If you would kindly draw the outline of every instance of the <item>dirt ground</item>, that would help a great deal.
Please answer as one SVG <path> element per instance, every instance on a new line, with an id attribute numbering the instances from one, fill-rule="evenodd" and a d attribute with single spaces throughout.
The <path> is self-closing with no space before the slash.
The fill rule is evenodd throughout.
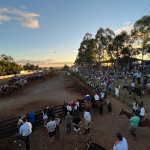
<path id="1" fill-rule="evenodd" d="M 149 145 L 150 138 L 150 129 L 145 127 L 139 127 L 137 132 L 137 136 L 136 140 L 131 139 L 128 129 L 129 125 L 129 121 L 126 116 L 122 116 L 122 118 L 118 115 L 120 110 L 123 108 L 127 110 L 132 111 L 130 107 L 133 100 L 134 95 L 130 98 L 128 98 L 126 91 L 122 91 L 121 98 L 115 98 L 111 95 L 108 95 L 108 99 L 112 102 L 112 113 L 108 113 L 104 106 L 104 112 L 102 116 L 99 116 L 98 112 L 92 110 L 91 112 L 92 120 L 91 135 L 83 135 L 85 134 L 78 135 L 78 139 L 73 131 L 69 134 L 66 134 L 65 122 L 63 118 L 60 127 L 60 138 L 52 143 L 49 138 L 46 128 L 42 127 L 38 128 L 35 132 L 31 134 L 30 141 L 32 150 L 49 150 L 47 149 L 56 150 L 75 150 L 76 148 L 79 150 L 84 150 L 86 141 L 88 141 L 91 137 L 92 141 L 93 141 L 109 150 L 111 149 L 116 140 L 116 132 L 121 132 L 127 140 L 129 146 L 129 150 L 150 150 L 150 143 Z M 83 86 L 79 83 L 73 77 L 67 76 L 65 72 L 59 72 L 45 78 L 31 82 L 23 88 L 20 89 L 14 93 L 7 96 L 9 97 L 0 98 L 0 120 L 16 116 L 23 114 L 27 114 L 31 109 L 34 111 L 42 110 L 44 108 L 50 105 L 58 105 L 66 101 L 66 102 L 84 98 L 86 94 L 90 94 L 89 93 L 88 89 Z M 15 140 L 13 136 L 8 138 L 0 142 L 0 150 L 23 150 L 23 142 L 12 142 Z M 138 100 L 140 101 L 144 99 L 144 103 L 147 111 L 147 115 L 149 116 L 149 95 L 141 97 L 143 98 Z M 81 112 L 80 115 L 82 121 L 81 126 L 81 132 L 84 133 L 84 127 L 83 112 Z M 126 94 L 125 103 L 123 102 Z"/>

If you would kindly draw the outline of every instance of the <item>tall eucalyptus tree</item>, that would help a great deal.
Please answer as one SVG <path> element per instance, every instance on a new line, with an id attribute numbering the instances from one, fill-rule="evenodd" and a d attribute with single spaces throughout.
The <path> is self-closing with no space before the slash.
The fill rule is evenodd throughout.
<path id="1" fill-rule="evenodd" d="M 131 56 L 131 48 L 130 35 L 128 35 L 126 31 L 122 31 L 121 33 L 115 36 L 112 42 L 108 44 L 108 50 L 107 52 L 113 61 L 113 59 L 116 59 L 117 52 L 118 53 L 118 57 L 120 58 L 124 58 L 124 60 L 126 56 Z"/>
<path id="2" fill-rule="evenodd" d="M 96 40 L 94 39 L 92 39 L 92 34 L 88 33 L 86 33 L 84 37 L 82 42 L 81 42 L 79 50 L 78 48 L 78 52 L 75 62 L 75 64 L 82 65 L 93 65 L 94 62 L 95 64 L 96 54 L 96 45 L 97 47 L 96 42 Z"/>
<path id="3" fill-rule="evenodd" d="M 115 35 L 115 33 L 111 30 L 109 28 L 103 29 L 104 28 L 99 28 L 95 36 L 95 38 L 97 41 L 97 54 L 100 62 L 100 59 L 103 59 L 104 62 L 104 57 L 106 57 L 106 54 L 109 43 L 112 43 L 113 39 Z"/>
<path id="4" fill-rule="evenodd" d="M 116 67 L 117 82 L 117 86 L 118 84 L 118 63 L 119 57 L 123 57 L 123 51 L 122 51 L 125 46 L 128 39 L 128 36 L 126 32 L 124 31 L 121 32 L 121 33 L 115 36 L 115 38 L 114 38 L 112 43 L 109 43 L 108 47 L 108 51 L 109 55 L 112 55 L 112 58 L 115 59 L 116 59 L 115 67 Z M 129 51 L 126 52 L 129 53 Z"/>
<path id="5" fill-rule="evenodd" d="M 149 52 L 150 54 L 150 16 L 143 16 L 142 18 L 136 21 L 134 25 L 134 29 L 131 31 L 131 35 L 133 39 L 136 44 L 136 45 L 140 45 L 135 48 L 137 52 L 137 53 L 142 55 L 142 67 L 143 65 L 143 61 L 144 55 L 148 54 Z"/>

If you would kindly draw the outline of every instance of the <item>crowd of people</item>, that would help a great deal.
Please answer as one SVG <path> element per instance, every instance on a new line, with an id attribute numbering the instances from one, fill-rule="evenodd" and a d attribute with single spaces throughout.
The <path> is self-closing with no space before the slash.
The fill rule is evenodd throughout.
<path id="1" fill-rule="evenodd" d="M 88 112 L 85 108 L 83 116 L 84 120 L 84 127 L 85 131 L 83 132 L 81 132 L 81 118 L 78 114 L 80 110 L 79 109 L 78 101 L 74 101 L 74 105 L 70 105 L 72 103 L 68 102 L 67 104 L 64 102 L 61 107 L 66 107 L 65 115 L 64 120 L 65 118 L 66 130 L 66 134 L 70 134 L 73 130 L 75 133 L 76 139 L 75 143 L 77 143 L 80 134 L 90 135 L 90 130 L 92 123 L 91 114 L 92 113 Z M 19 133 L 16 134 L 17 139 L 23 140 L 25 142 L 26 150 L 30 150 L 30 142 L 29 138 L 31 133 L 34 132 L 35 127 L 36 115 L 32 110 L 31 110 L 28 115 L 23 115 L 19 118 L 18 123 L 18 127 Z M 46 107 L 42 112 L 43 116 L 43 123 L 46 128 L 51 141 L 53 142 L 54 140 L 59 139 L 60 131 L 59 132 L 59 127 L 61 123 L 61 119 L 58 114 L 54 114 L 53 107 L 54 106 L 48 106 L 50 107 Z M 136 131 L 140 121 L 140 117 L 138 116 L 137 111 L 133 110 L 134 116 L 129 120 L 130 124 L 129 130 L 132 136 L 135 137 L 136 137 Z M 113 148 L 113 150 L 121 150 L 121 148 L 124 148 L 126 150 L 128 150 L 128 145 L 127 140 L 120 134 L 122 133 L 117 133 L 117 140 L 114 145 Z M 73 107 L 76 103 L 77 109 L 77 114 L 76 111 L 71 111 L 73 110 Z M 85 98 L 87 99 L 91 96 L 87 95 L 86 96 Z M 134 98 L 134 102 L 137 106 L 136 100 Z M 140 110 L 143 110 L 143 106 L 142 107 L 141 105 Z M 97 98 L 95 95 L 95 99 L 97 102 L 96 98 Z M 70 106 L 72 107 L 72 109 L 70 109 Z M 143 114 L 140 116 L 143 117 Z M 141 113 L 144 111 L 140 111 Z M 28 117 L 28 122 L 27 120 Z M 72 128 L 73 125 L 73 129 Z"/>
<path id="2" fill-rule="evenodd" d="M 17 75 L 13 77 L 9 80 L 8 81 L 6 84 L 0 85 L 0 96 L 2 97 L 6 96 L 11 93 L 17 91 L 18 89 L 23 87 L 30 82 L 34 80 L 41 79 L 43 76 L 48 75 L 46 73 L 42 72 L 41 73 L 37 73 L 26 75 Z"/>
<path id="3" fill-rule="evenodd" d="M 116 74 L 116 69 L 113 67 L 109 67 L 95 68 L 85 67 L 79 68 L 78 73 L 78 77 L 84 79 L 87 86 L 91 87 L 90 88 L 93 92 L 98 91 L 107 91 L 107 93 L 111 93 L 112 92 L 112 88 L 117 88 L 117 86 L 115 87 L 114 86 L 117 80 L 117 78 L 122 79 L 124 79 L 124 88 L 127 88 L 130 97 L 132 93 L 136 93 L 138 97 L 140 97 L 145 94 L 147 93 L 147 87 L 146 85 L 150 84 L 150 68 L 148 67 L 146 67 L 143 69 L 137 66 L 138 67 L 129 67 L 131 68 L 125 67 L 119 67 L 118 70 L 118 74 Z"/>
<path id="4" fill-rule="evenodd" d="M 107 98 L 107 92 L 111 93 L 114 85 L 116 83 L 117 77 L 116 73 L 115 68 L 111 67 L 105 67 L 100 69 L 83 67 L 79 69 L 79 76 L 85 79 L 86 79 L 86 84 L 91 87 L 92 91 L 97 93 L 94 96 L 94 100 L 97 101 L 104 98 Z M 66 133 L 66 134 L 70 134 L 73 130 L 75 133 L 75 137 L 76 136 L 78 140 L 78 135 L 82 134 L 81 129 L 81 125 L 82 121 L 80 117 L 79 113 L 81 110 L 81 106 L 80 101 L 76 100 L 75 101 L 69 102 L 68 103 L 64 102 L 62 105 L 62 108 L 65 115 Z M 59 127 L 61 123 L 61 119 L 58 114 L 54 114 L 53 107 L 54 106 L 49 106 L 42 111 L 43 119 L 43 126 L 48 129 L 47 130 L 50 138 L 52 142 L 57 139 L 59 139 Z M 18 122 L 19 136 L 20 137 L 25 141 L 26 146 L 26 150 L 30 150 L 30 147 L 29 136 L 34 130 L 36 118 L 36 114 L 32 111 L 31 111 L 28 116 L 29 118 L 29 122 L 27 122 L 27 116 L 22 115 Z M 132 70 L 123 67 L 119 69 L 118 77 L 125 80 L 125 85 L 129 85 L 133 88 L 135 88 L 136 78 L 137 80 L 137 84 L 142 84 L 140 85 L 145 86 L 149 81 L 147 76 L 145 76 L 142 81 L 142 79 L 141 70 L 137 68 Z M 139 106 L 135 97 L 133 104 L 133 117 L 129 120 L 130 124 L 129 132 L 134 136 L 132 137 L 136 137 L 135 133 L 139 124 L 140 120 L 144 117 L 145 113 L 145 110 L 142 104 Z M 127 140 L 123 137 L 121 133 L 117 133 L 117 140 L 113 147 L 113 150 L 128 150 L 128 145 Z M 85 128 L 84 134 L 86 135 L 90 135 L 90 129 L 92 124 L 91 113 L 85 109 L 83 117 L 84 119 L 84 130 Z M 128 77 L 133 79 L 131 85 L 128 81 Z M 73 125 L 73 129 L 72 128 Z"/>
<path id="5" fill-rule="evenodd" d="M 77 138 L 78 140 L 78 135 L 81 134 L 81 129 L 80 127 L 81 123 L 81 119 L 79 115 L 78 114 L 80 110 L 79 107 L 80 104 L 78 100 L 74 100 L 76 101 L 66 103 L 64 102 L 62 106 L 62 108 L 66 107 L 65 112 L 65 118 L 64 116 L 66 127 L 66 134 L 68 134 L 74 131 Z M 18 128 L 18 133 L 15 134 L 17 140 L 21 140 L 24 141 L 26 149 L 26 150 L 30 150 L 30 139 L 29 141 L 30 134 L 34 132 L 35 128 L 36 117 L 36 113 L 31 110 L 28 115 L 21 115 L 19 119 L 17 124 Z M 42 111 L 43 119 L 43 123 L 45 128 L 46 128 L 51 141 L 52 142 L 57 139 L 59 139 L 60 132 L 59 127 L 61 123 L 61 119 L 58 114 L 54 114 L 53 106 L 48 106 Z M 84 113 L 85 125 L 85 133 L 83 134 L 90 134 L 91 118 L 90 112 L 87 112 L 86 109 Z M 75 144 L 77 141 L 76 139 Z M 73 125 L 73 130 L 72 128 Z"/>

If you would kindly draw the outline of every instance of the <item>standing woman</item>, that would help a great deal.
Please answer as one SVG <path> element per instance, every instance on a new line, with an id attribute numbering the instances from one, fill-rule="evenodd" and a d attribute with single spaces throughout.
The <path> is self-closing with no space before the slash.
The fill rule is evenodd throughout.
<path id="1" fill-rule="evenodd" d="M 43 115 L 43 119 L 44 127 L 46 127 L 47 123 L 48 116 L 47 113 L 47 109 L 45 109 L 42 111 Z"/>

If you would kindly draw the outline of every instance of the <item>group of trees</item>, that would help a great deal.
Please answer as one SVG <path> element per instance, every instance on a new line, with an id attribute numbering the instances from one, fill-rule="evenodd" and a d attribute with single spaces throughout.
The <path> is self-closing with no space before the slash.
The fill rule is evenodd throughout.
<path id="1" fill-rule="evenodd" d="M 35 65 L 28 63 L 25 65 L 23 65 L 23 69 L 26 70 L 39 70 L 40 69 L 38 65 Z"/>
<path id="2" fill-rule="evenodd" d="M 66 71 L 68 71 L 70 67 L 69 66 L 65 64 L 61 70 Z"/>
<path id="3" fill-rule="evenodd" d="M 7 75 L 16 74 L 20 72 L 22 68 L 21 66 L 14 62 L 14 59 L 10 56 L 6 56 L 5 54 L 1 54 L 3 55 L 0 55 L 0 75 L 2 76 L 3 75 Z"/>
<path id="4" fill-rule="evenodd" d="M 113 63 L 117 61 L 118 59 L 121 64 L 130 64 L 131 60 L 135 59 L 137 55 L 141 54 L 142 55 L 141 59 L 143 62 L 143 58 L 146 54 L 150 53 L 150 16 L 143 16 L 141 19 L 136 21 L 132 30 L 130 34 L 124 31 L 117 35 L 115 35 L 114 31 L 108 28 L 104 29 L 105 28 L 99 28 L 95 36 L 95 38 L 92 38 L 92 34 L 88 33 L 86 33 L 80 45 L 76 59 L 74 63 L 77 65 L 89 65 L 98 64 L 102 62 L 109 62 Z"/>

